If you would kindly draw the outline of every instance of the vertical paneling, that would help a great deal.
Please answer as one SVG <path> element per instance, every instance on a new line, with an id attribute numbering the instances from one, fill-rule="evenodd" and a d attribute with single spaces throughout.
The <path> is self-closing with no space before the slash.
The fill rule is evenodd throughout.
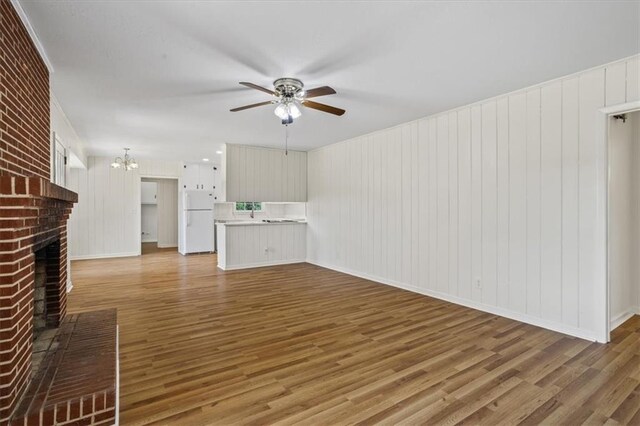
<path id="1" fill-rule="evenodd" d="M 509 245 L 509 182 L 510 177 L 509 160 L 509 107 L 508 98 L 501 98 L 496 103 L 496 192 L 496 210 L 496 248 L 497 252 L 496 277 L 497 306 L 504 308 L 509 308 L 509 285 L 510 281 L 509 272 L 510 268 L 509 259 L 510 254 Z"/>
<path id="2" fill-rule="evenodd" d="M 392 250 L 389 254 L 389 258 L 392 264 L 392 279 L 398 282 L 402 282 L 402 220 L 403 216 L 402 197 L 402 176 L 403 172 L 402 161 L 402 133 L 401 128 L 395 128 L 389 133 L 388 146 L 388 152 L 392 161 L 390 169 L 391 177 L 388 182 L 390 191 L 389 218 L 390 231 L 389 237 L 392 242 Z"/>
<path id="3" fill-rule="evenodd" d="M 562 321 L 562 278 L 561 274 L 562 262 L 562 188 L 559 184 L 562 180 L 562 86 L 560 81 L 542 88 L 541 93 L 541 239 L 540 243 L 541 249 L 540 270 L 541 282 L 541 317 L 545 319 L 558 322 Z"/>
<path id="4" fill-rule="evenodd" d="M 471 219 L 471 247 L 472 251 L 471 255 L 472 277 L 471 298 L 478 302 L 482 300 L 482 237 L 482 129 L 481 106 L 473 106 L 471 109 L 471 210 L 472 214 Z"/>
<path id="5" fill-rule="evenodd" d="M 604 107 L 604 94 L 605 90 L 604 69 L 590 71 L 581 75 L 579 79 L 580 100 L 579 107 L 579 204 L 579 283 L 580 287 L 579 298 L 579 326 L 588 329 L 595 329 L 593 310 L 595 306 L 594 275 L 593 267 L 596 263 L 595 253 L 596 205 L 597 200 L 595 190 L 597 183 L 596 156 L 596 125 L 595 116 L 597 109 Z"/>
<path id="6" fill-rule="evenodd" d="M 179 177 L 181 167 L 179 162 L 173 162 L 146 160 L 137 171 L 127 171 L 110 168 L 111 158 L 101 157 L 88 157 L 87 161 L 88 165 L 87 169 L 73 169 L 70 175 L 79 200 L 72 211 L 68 225 L 69 239 L 69 253 L 71 258 L 84 258 L 134 255 L 138 253 L 141 228 L 140 212 L 140 175 L 143 171 L 158 177 Z M 177 212 L 177 198 L 175 208 Z"/>
<path id="7" fill-rule="evenodd" d="M 596 119 L 599 107 L 638 100 L 638 57 L 633 58 L 535 87 L 319 149 L 309 155 L 309 234 L 318 245 L 309 259 L 329 267 L 343 268 L 387 282 L 503 313 L 579 335 L 594 336 L 595 289 L 597 181 Z"/>
<path id="8" fill-rule="evenodd" d="M 579 271 L 579 158 L 579 77 L 562 81 L 562 154 L 561 185 L 562 199 L 562 322 L 573 326 L 578 327 Z"/>
<path id="9" fill-rule="evenodd" d="M 540 220 L 541 213 L 540 192 L 540 181 L 541 177 L 540 162 L 540 89 L 534 89 L 527 92 L 526 97 L 526 192 L 526 207 L 527 217 L 526 236 L 527 258 L 526 266 L 527 276 L 526 287 L 527 313 L 534 316 L 539 316 L 541 299 L 540 288 L 540 259 L 541 255 L 540 240 L 541 231 Z"/>
<path id="10" fill-rule="evenodd" d="M 626 62 L 622 61 L 608 66 L 605 68 L 606 76 L 606 88 L 605 92 L 606 96 L 605 103 L 608 106 L 625 103 L 626 97 L 626 87 L 627 83 L 626 78 L 627 66 Z"/>
<path id="11" fill-rule="evenodd" d="M 527 221 L 527 198 L 526 189 L 527 177 L 526 172 L 527 168 L 526 143 L 526 96 L 524 92 L 508 97 L 509 107 L 509 187 L 509 247 L 510 269 L 509 306 L 513 311 L 526 312 L 527 255 Z"/>
<path id="12" fill-rule="evenodd" d="M 417 204 L 418 200 L 414 200 L 412 196 L 412 164 L 411 159 L 412 155 L 411 144 L 411 126 L 403 126 L 400 133 L 401 141 L 401 163 L 400 167 L 401 173 L 401 187 L 399 193 L 401 197 L 400 204 L 394 204 L 400 206 L 401 218 L 401 231 L 400 248 L 399 252 L 401 255 L 400 261 L 401 271 L 399 278 L 401 282 L 412 283 L 411 270 L 412 272 L 411 262 L 413 258 L 412 253 L 414 247 L 412 241 L 412 232 L 411 223 L 413 210 L 417 207 L 414 202 Z"/>
<path id="13" fill-rule="evenodd" d="M 428 195 L 429 201 L 429 233 L 430 237 L 429 242 L 429 273 L 428 288 L 432 290 L 437 290 L 438 268 L 438 240 L 439 236 L 438 229 L 438 173 L 437 140 L 437 121 L 432 117 L 428 122 L 428 127 L 427 142 L 429 146 L 429 191 Z"/>
<path id="14" fill-rule="evenodd" d="M 430 221 L 429 196 L 430 187 L 429 174 L 429 161 L 428 124 L 427 120 L 422 119 L 418 123 L 417 133 L 418 139 L 417 143 L 418 147 L 419 179 L 419 220 L 417 225 L 417 229 L 419 240 L 419 287 L 426 290 L 428 287 L 430 260 L 430 230 L 429 225 Z"/>
<path id="15" fill-rule="evenodd" d="M 412 122 L 409 127 L 410 131 L 410 139 L 411 187 L 412 208 L 411 213 L 411 223 L 409 227 L 409 237 L 412 245 L 410 266 L 411 268 L 411 284 L 418 287 L 420 283 L 420 244 L 421 240 L 420 231 L 420 216 L 426 212 L 422 208 L 420 193 L 421 183 L 420 166 L 421 164 L 418 137 L 418 126 L 417 122 Z"/>
<path id="16" fill-rule="evenodd" d="M 449 215 L 448 256 L 448 293 L 458 295 L 458 206 L 458 147 L 457 138 L 458 134 L 457 129 L 457 113 L 453 112 L 448 115 L 448 163 Z"/>
<path id="17" fill-rule="evenodd" d="M 459 214 L 458 221 L 459 225 L 458 256 L 459 273 L 458 292 L 458 296 L 467 299 L 471 299 L 472 289 L 472 247 L 471 243 L 472 239 L 472 185 L 471 162 L 471 117 L 469 107 L 459 111 L 457 119 L 458 125 L 458 166 L 459 174 L 458 178 L 459 186 Z"/>
<path id="18" fill-rule="evenodd" d="M 282 225 L 239 225 L 223 226 L 219 234 L 223 237 L 218 241 L 225 246 L 218 258 L 219 265 L 228 270 L 262 266 L 273 264 L 282 264 L 303 262 L 306 258 L 306 224 L 284 224 Z"/>
<path id="19" fill-rule="evenodd" d="M 438 255 L 437 272 L 437 290 L 444 293 L 448 292 L 449 282 L 449 222 L 450 218 L 449 205 L 449 164 L 448 115 L 443 115 L 438 117 L 437 122 L 437 148 L 437 204 L 438 208 L 437 213 L 437 251 Z"/>
<path id="20" fill-rule="evenodd" d="M 496 166 L 497 154 L 497 119 L 496 102 L 492 101 L 482 105 L 481 113 L 482 141 L 481 165 L 482 173 L 482 190 L 481 194 L 482 202 L 482 265 L 481 269 L 482 285 L 482 302 L 491 305 L 495 305 L 497 298 L 497 170 Z"/>
<path id="21" fill-rule="evenodd" d="M 278 202 L 287 201 L 294 202 L 307 201 L 307 152 L 289 151 L 288 155 L 282 150 L 228 144 L 226 148 L 225 161 L 226 201 L 267 201 Z"/>

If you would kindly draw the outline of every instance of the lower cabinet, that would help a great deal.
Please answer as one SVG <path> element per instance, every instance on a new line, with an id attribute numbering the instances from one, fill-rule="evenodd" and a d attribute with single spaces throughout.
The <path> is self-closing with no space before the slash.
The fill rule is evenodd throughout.
<path id="1" fill-rule="evenodd" d="M 306 223 L 254 224 L 234 224 L 217 224 L 218 252 L 218 267 L 224 270 L 230 270 L 302 262 L 306 262 Z"/>

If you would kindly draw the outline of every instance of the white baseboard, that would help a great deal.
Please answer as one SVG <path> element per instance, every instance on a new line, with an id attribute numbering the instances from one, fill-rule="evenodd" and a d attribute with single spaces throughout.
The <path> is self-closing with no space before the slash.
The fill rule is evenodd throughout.
<path id="1" fill-rule="evenodd" d="M 179 246 L 176 244 L 162 244 L 158 243 L 157 246 L 159 248 L 176 248 Z"/>
<path id="2" fill-rule="evenodd" d="M 630 318 L 635 315 L 640 315 L 640 307 L 635 307 L 630 309 L 626 312 L 624 312 L 611 319 L 610 324 L 610 330 L 613 331 L 625 322 Z"/>
<path id="3" fill-rule="evenodd" d="M 307 260 L 284 260 L 286 261 L 267 262 L 255 263 L 251 264 L 235 265 L 231 266 L 223 267 L 218 264 L 217 267 L 224 271 L 228 271 L 246 269 L 264 267 L 281 265 L 301 263 L 305 263 Z"/>
<path id="4" fill-rule="evenodd" d="M 155 240 L 141 240 L 141 243 L 157 243 L 157 239 L 153 239 Z"/>
<path id="5" fill-rule="evenodd" d="M 338 267 L 307 259 L 307 263 L 362 278 L 379 283 L 399 288 L 456 304 L 479 310 L 485 312 L 533 325 L 572 336 L 591 341 L 596 341 L 596 334 L 592 331 L 582 329 L 532 316 L 500 307 L 494 306 L 432 290 L 424 289 L 398 282 Z"/>
<path id="6" fill-rule="evenodd" d="M 100 259 L 111 258 L 128 257 L 139 256 L 139 252 L 127 252 L 123 253 L 98 254 L 80 255 L 70 256 L 70 260 L 74 261 L 75 260 L 83 260 Z"/>

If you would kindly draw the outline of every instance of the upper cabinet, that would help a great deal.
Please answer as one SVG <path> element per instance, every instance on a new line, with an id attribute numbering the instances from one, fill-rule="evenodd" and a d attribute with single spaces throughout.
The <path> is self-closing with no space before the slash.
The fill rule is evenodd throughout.
<path id="1" fill-rule="evenodd" d="M 217 187 L 221 184 L 218 166 L 208 164 L 188 163 L 183 165 L 182 184 L 182 190 L 205 190 L 214 191 L 217 200 L 219 197 L 220 188 Z"/>
<path id="2" fill-rule="evenodd" d="M 142 181 L 141 184 L 141 204 L 157 204 L 157 183 L 153 182 L 146 182 Z"/>
<path id="3" fill-rule="evenodd" d="M 307 152 L 289 151 L 287 156 L 283 150 L 226 144 L 226 201 L 254 201 L 277 202 L 307 202 Z"/>

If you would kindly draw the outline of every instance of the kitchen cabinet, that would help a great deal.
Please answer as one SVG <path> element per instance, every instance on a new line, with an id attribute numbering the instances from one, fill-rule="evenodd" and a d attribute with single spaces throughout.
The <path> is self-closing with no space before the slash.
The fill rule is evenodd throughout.
<path id="1" fill-rule="evenodd" d="M 289 151 L 287 156 L 284 150 L 227 144 L 226 151 L 226 201 L 253 201 L 276 202 L 307 202 L 307 152 Z"/>
<path id="2" fill-rule="evenodd" d="M 220 181 L 219 174 L 219 167 L 215 165 L 193 163 L 189 163 L 183 165 L 182 186 L 182 190 L 210 190 L 215 192 L 217 197 L 220 188 L 217 187 Z"/>
<path id="3" fill-rule="evenodd" d="M 157 184 L 154 182 L 141 182 L 141 204 L 157 204 Z"/>

